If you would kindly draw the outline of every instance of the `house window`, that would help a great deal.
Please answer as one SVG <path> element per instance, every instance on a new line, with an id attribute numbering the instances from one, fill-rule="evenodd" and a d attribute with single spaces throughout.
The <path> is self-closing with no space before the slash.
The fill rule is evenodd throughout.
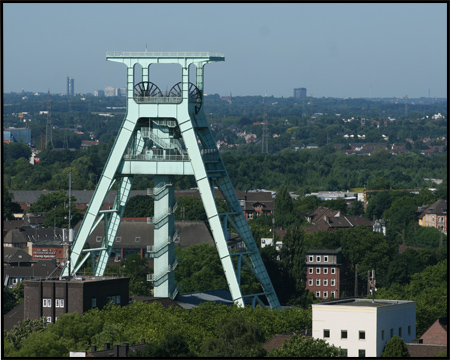
<path id="1" fill-rule="evenodd" d="M 331 274 L 335 274 L 335 268 L 331 268 Z"/>
<path id="2" fill-rule="evenodd" d="M 101 236 L 97 236 L 96 238 L 96 242 L 101 242 L 102 238 Z"/>
<path id="3" fill-rule="evenodd" d="M 365 350 L 363 349 L 359 349 L 358 352 L 358 356 L 361 357 L 365 357 L 366 355 Z"/>
<path id="4" fill-rule="evenodd" d="M 309 267 L 309 274 L 313 274 L 313 268 L 311 267 Z"/>
<path id="5" fill-rule="evenodd" d="M 330 338 L 330 330 L 328 329 L 324 329 L 323 332 L 323 338 Z"/>
<path id="6" fill-rule="evenodd" d="M 316 286 L 320 286 L 321 280 L 320 279 L 316 279 Z"/>
<path id="7" fill-rule="evenodd" d="M 348 350 L 346 349 L 342 349 L 342 350 L 347 358 L 348 355 Z"/>
<path id="8" fill-rule="evenodd" d="M 51 299 L 43 299 L 43 307 L 51 307 Z"/>
<path id="9" fill-rule="evenodd" d="M 141 237 L 140 239 L 140 237 L 136 237 L 135 240 L 135 242 L 140 242 Z"/>
<path id="10" fill-rule="evenodd" d="M 323 286 L 328 286 L 328 279 L 324 279 L 323 282 Z"/>
<path id="11" fill-rule="evenodd" d="M 60 308 L 64 307 L 64 299 L 56 299 L 55 302 L 55 307 L 62 307 Z"/>
<path id="12" fill-rule="evenodd" d="M 365 331 L 359 331 L 359 340 L 365 340 Z"/>
<path id="13" fill-rule="evenodd" d="M 323 272 L 324 274 L 328 274 L 328 268 L 323 268 Z"/>
<path id="14" fill-rule="evenodd" d="M 412 335 L 411 334 L 411 327 L 412 326 L 408 325 L 408 336 Z"/>
<path id="15" fill-rule="evenodd" d="M 331 279 L 330 282 L 331 282 L 331 286 L 335 286 L 335 279 Z"/>
<path id="16" fill-rule="evenodd" d="M 313 262 L 313 257 L 311 254 L 309 257 L 309 262 Z"/>
<path id="17" fill-rule="evenodd" d="M 116 242 L 121 242 L 121 237 L 116 237 Z"/>
<path id="18" fill-rule="evenodd" d="M 96 298 L 92 298 L 92 306 L 93 308 L 97 306 L 96 303 Z"/>
<path id="19" fill-rule="evenodd" d="M 248 218 L 251 219 L 253 218 L 253 213 L 249 212 L 248 214 Z"/>
<path id="20" fill-rule="evenodd" d="M 320 267 L 317 267 L 316 270 L 316 274 L 320 274 L 321 270 L 320 272 Z"/>
<path id="21" fill-rule="evenodd" d="M 316 297 L 320 297 L 320 291 L 316 291 Z"/>
<path id="22" fill-rule="evenodd" d="M 321 256 L 316 256 L 316 262 L 320 262 L 321 260 Z"/>
<path id="23" fill-rule="evenodd" d="M 50 323 L 51 323 L 52 319 L 51 317 L 47 317 L 47 322 Z"/>
<path id="24" fill-rule="evenodd" d="M 331 297 L 334 298 L 335 298 L 336 294 L 335 296 L 335 291 L 331 291 Z"/>
<path id="25" fill-rule="evenodd" d="M 348 338 L 348 334 L 347 330 L 341 330 L 341 339 L 346 339 Z"/>
<path id="26" fill-rule="evenodd" d="M 313 279 L 309 279 L 308 281 L 308 285 L 311 286 L 313 286 Z"/>
<path id="27" fill-rule="evenodd" d="M 402 337 L 402 329 L 403 328 L 399 327 L 399 335 L 397 336 Z"/>
<path id="28" fill-rule="evenodd" d="M 324 257 L 324 262 L 328 262 L 328 257 L 326 254 Z"/>
<path id="29" fill-rule="evenodd" d="M 394 335 L 394 330 L 392 327 L 390 330 L 390 337 L 391 339 Z"/>
<path id="30" fill-rule="evenodd" d="M 385 338 L 385 332 L 383 329 L 381 332 L 381 340 L 384 340 Z"/>
<path id="31" fill-rule="evenodd" d="M 323 291 L 323 298 L 326 299 L 328 298 L 328 291 Z"/>

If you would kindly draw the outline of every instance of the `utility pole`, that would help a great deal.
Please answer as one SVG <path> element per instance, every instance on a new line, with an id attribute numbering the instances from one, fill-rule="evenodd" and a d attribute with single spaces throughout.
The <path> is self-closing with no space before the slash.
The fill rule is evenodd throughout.
<path id="1" fill-rule="evenodd" d="M 376 284 L 375 271 L 373 268 L 372 272 L 372 276 L 370 280 L 368 278 L 368 284 L 370 288 L 368 292 L 372 294 L 372 304 L 374 301 L 374 294 L 376 290 L 377 292 L 376 286 L 375 288 Z M 369 269 L 368 274 L 370 277 L 370 271 Z"/>
<path id="2" fill-rule="evenodd" d="M 71 252 L 71 212 L 71 172 L 69 172 L 69 209 L 68 228 L 68 260 L 69 264 L 68 268 L 69 270 L 68 272 L 69 280 L 70 282 L 71 274 L 70 254 Z"/>
<path id="3" fill-rule="evenodd" d="M 357 279 L 358 274 L 357 270 L 358 266 L 358 264 L 355 264 L 355 277 L 354 292 L 354 296 L 356 297 L 358 293 L 358 277 Z"/>
<path id="4" fill-rule="evenodd" d="M 47 110 L 47 114 L 46 133 L 46 148 L 48 149 L 49 145 L 49 143 L 53 149 L 52 131 L 51 112 L 51 106 L 50 91 L 48 90 Z"/>
<path id="5" fill-rule="evenodd" d="M 263 154 L 268 154 L 268 138 L 267 119 L 267 115 L 266 108 L 265 99 L 267 92 L 266 92 L 263 100 L 264 106 L 263 125 L 262 138 L 261 145 L 262 143 L 262 148 L 261 150 Z"/>

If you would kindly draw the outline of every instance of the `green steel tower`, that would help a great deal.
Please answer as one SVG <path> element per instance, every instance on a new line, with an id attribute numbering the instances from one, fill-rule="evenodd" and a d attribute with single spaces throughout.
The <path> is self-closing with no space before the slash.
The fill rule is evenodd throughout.
<path id="1" fill-rule="evenodd" d="M 203 104 L 204 67 L 207 63 L 225 60 L 223 53 L 198 52 L 146 52 L 107 52 L 106 60 L 123 63 L 127 66 L 127 112 L 71 250 L 70 260 L 63 270 L 62 276 L 73 275 L 90 256 L 92 261 L 97 254 L 98 259 L 93 268 L 95 277 L 103 275 L 118 230 L 134 179 L 135 174 L 153 175 L 155 189 L 149 189 L 148 194 L 155 197 L 154 217 L 148 219 L 148 223 L 154 224 L 154 245 L 148 248 L 149 255 L 154 258 L 154 274 L 148 275 L 148 280 L 154 282 L 154 296 L 175 298 L 178 291 L 174 279 L 174 271 L 179 261 L 175 258 L 174 241 L 178 235 L 174 225 L 174 214 L 176 207 L 172 177 L 176 175 L 190 175 L 195 177 L 215 243 L 234 303 L 244 307 L 244 299 L 250 298 L 253 306 L 266 303 L 273 309 L 281 307 L 231 182 L 204 115 Z M 179 64 L 181 68 L 180 81 L 164 94 L 155 83 L 151 82 L 151 64 Z M 261 285 L 261 291 L 255 294 L 243 294 L 240 287 L 242 262 L 249 268 Z M 105 237 L 101 247 L 93 249 L 83 249 L 88 237 L 103 219 L 105 228 Z M 227 245 L 226 236 L 229 223 L 238 232 L 245 246 L 245 251 L 231 253 Z M 118 188 L 113 208 L 109 210 L 100 210 L 106 195 L 116 182 Z M 219 213 L 214 196 L 215 186 L 222 192 L 228 208 L 226 213 Z"/>

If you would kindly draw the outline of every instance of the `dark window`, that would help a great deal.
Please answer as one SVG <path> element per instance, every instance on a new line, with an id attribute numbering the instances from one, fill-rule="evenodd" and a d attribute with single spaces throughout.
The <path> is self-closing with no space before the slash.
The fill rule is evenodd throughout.
<path id="1" fill-rule="evenodd" d="M 365 331 L 359 331 L 359 338 L 360 340 L 365 339 Z"/>
<path id="2" fill-rule="evenodd" d="M 365 351 L 364 349 L 359 349 L 358 352 L 358 356 L 360 357 L 364 357 L 366 356 Z"/>
<path id="3" fill-rule="evenodd" d="M 135 240 L 136 242 L 140 242 L 141 237 L 140 239 L 140 237 L 136 237 Z"/>
<path id="4" fill-rule="evenodd" d="M 347 339 L 348 335 L 347 330 L 341 330 L 341 339 Z"/>
<path id="5" fill-rule="evenodd" d="M 342 350 L 347 358 L 348 355 L 348 353 L 347 349 L 342 349 Z"/>
<path id="6" fill-rule="evenodd" d="M 325 338 L 329 338 L 330 336 L 330 330 L 328 329 L 324 329 L 323 332 L 323 337 Z"/>

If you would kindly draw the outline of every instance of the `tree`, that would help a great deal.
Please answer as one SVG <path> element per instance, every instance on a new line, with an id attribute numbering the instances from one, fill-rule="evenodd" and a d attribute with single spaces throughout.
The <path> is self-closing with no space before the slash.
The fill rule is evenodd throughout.
<path id="1" fill-rule="evenodd" d="M 29 319 L 20 320 L 18 324 L 14 326 L 12 330 L 6 334 L 5 339 L 6 340 L 13 344 L 16 349 L 19 349 L 22 344 L 28 337 L 30 335 L 34 332 L 42 332 L 46 328 L 47 324 L 45 317 L 40 318 L 35 320 Z"/>
<path id="2" fill-rule="evenodd" d="M 295 217 L 293 213 L 293 201 L 289 194 L 288 190 L 286 186 L 282 186 L 278 192 L 275 198 L 275 208 L 274 212 L 277 226 L 281 226 L 286 227 L 295 222 Z"/>
<path id="3" fill-rule="evenodd" d="M 287 271 L 293 282 L 292 286 L 291 297 L 289 304 L 294 305 L 300 305 L 307 306 L 308 302 L 308 291 L 305 290 L 306 278 L 306 267 L 305 263 L 306 253 L 306 236 L 304 230 L 300 227 L 295 226 L 288 229 L 283 239 L 283 245 L 280 250 L 280 259 L 283 266 Z"/>
<path id="4" fill-rule="evenodd" d="M 130 198 L 127 203 L 126 206 L 123 217 L 149 217 L 153 216 L 154 210 L 154 200 L 152 197 L 144 195 L 137 195 Z"/>
<path id="5" fill-rule="evenodd" d="M 193 292 L 210 290 L 215 289 L 228 288 L 223 269 L 217 250 L 214 245 L 208 244 L 198 244 L 178 250 L 181 255 L 182 261 L 177 267 L 175 271 L 175 281 L 182 286 L 183 292 Z"/>
<path id="6" fill-rule="evenodd" d="M 305 358 L 312 357 L 347 357 L 343 350 L 327 343 L 324 340 L 311 338 L 307 339 L 304 336 L 296 334 L 284 342 L 280 349 L 270 349 L 267 355 L 269 357 Z"/>
<path id="7" fill-rule="evenodd" d="M 137 254 L 132 254 L 128 259 L 121 261 L 121 266 L 123 266 L 123 274 L 130 278 L 130 295 L 139 296 L 150 296 L 153 286 L 151 282 L 147 281 L 147 274 L 150 274 L 152 272 L 149 266 L 146 258 L 142 258 Z"/>
<path id="8" fill-rule="evenodd" d="M 215 332 L 215 337 L 207 338 L 203 344 L 200 356 L 213 357 L 261 357 L 265 356 L 266 352 L 263 346 L 264 339 L 263 334 L 259 326 L 253 323 L 247 322 L 243 316 L 235 315 L 226 319 L 224 323 L 219 323 Z"/>
<path id="9" fill-rule="evenodd" d="M 165 337 L 162 341 L 149 343 L 145 346 L 143 350 L 134 352 L 129 354 L 128 357 L 156 357 L 160 358 L 175 357 L 195 357 L 195 354 L 189 350 L 188 344 L 183 334 L 181 333 L 166 333 Z"/>
<path id="10" fill-rule="evenodd" d="M 406 346 L 406 345 L 400 337 L 396 336 L 394 336 L 386 343 L 381 356 L 384 357 L 390 357 L 388 358 L 397 357 L 410 357 L 410 355 Z"/>
<path id="11" fill-rule="evenodd" d="M 30 207 L 30 212 L 45 212 L 45 221 L 43 225 L 47 227 L 52 227 L 54 226 L 63 228 L 68 226 L 68 213 L 69 197 L 63 190 L 46 194 L 42 194 L 36 202 Z M 72 209 L 71 210 L 71 226 L 75 226 L 83 217 L 80 211 L 76 207 L 76 198 L 72 194 L 71 205 Z"/>

